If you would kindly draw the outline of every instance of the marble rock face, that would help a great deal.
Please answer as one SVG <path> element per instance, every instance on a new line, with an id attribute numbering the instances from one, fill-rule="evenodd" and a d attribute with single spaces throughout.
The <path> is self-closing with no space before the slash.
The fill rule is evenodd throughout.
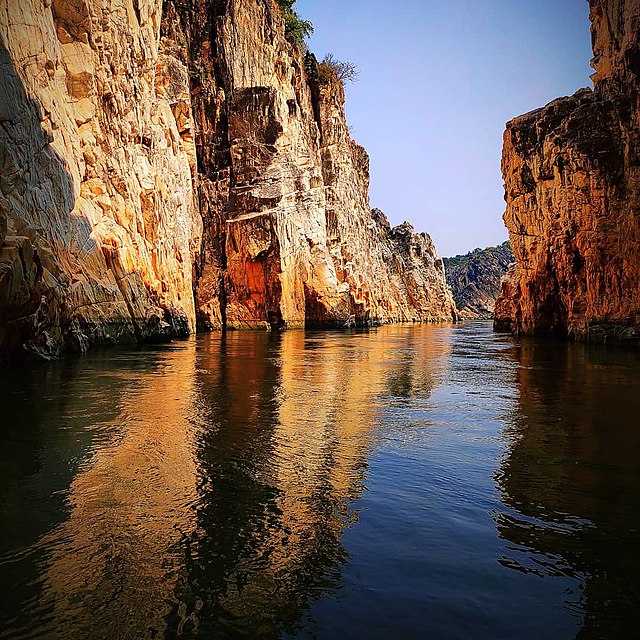
<path id="1" fill-rule="evenodd" d="M 640 334 L 640 6 L 639 0 L 591 0 L 594 90 L 584 89 L 507 123 L 502 163 L 507 207 L 504 215 L 517 265 L 503 282 L 502 293 L 496 307 L 496 327 L 526 334 L 566 335 L 589 340 L 637 338 Z"/>
<path id="2" fill-rule="evenodd" d="M 200 245 L 201 223 L 193 196 L 194 142 L 181 134 L 174 112 L 175 105 L 190 100 L 186 67 L 160 52 L 158 33 L 162 4 L 143 0 L 136 3 L 104 0 L 3 0 L 0 15 L 0 140 L 2 243 L 0 250 L 0 351 L 25 350 L 51 357 L 66 348 L 84 349 L 89 345 L 186 335 L 196 326 L 192 287 L 192 265 Z"/>
<path id="3" fill-rule="evenodd" d="M 456 310 L 445 284 L 443 268 L 427 235 L 403 233 L 400 239 L 381 227 L 369 206 L 367 153 L 350 139 L 344 112 L 344 91 L 340 82 L 320 82 L 315 61 L 286 40 L 283 17 L 273 0 L 193 0 L 0 0 L 0 353 L 34 353 L 46 357 L 99 344 L 167 339 L 188 335 L 196 330 L 350 325 L 413 320 L 453 320 Z"/>
<path id="4" fill-rule="evenodd" d="M 286 41 L 282 19 L 274 3 L 262 0 L 233 0 L 204 6 L 165 3 L 163 30 L 177 56 L 181 55 L 196 79 L 193 99 L 199 150 L 199 201 L 204 223 L 203 251 L 197 268 L 196 309 L 200 328 L 309 327 L 338 327 L 397 321 L 451 321 L 456 313 L 432 245 L 418 265 L 408 253 L 397 256 L 410 270 L 399 274 L 388 230 L 380 227 L 369 205 L 369 159 L 364 149 L 351 140 L 344 110 L 344 87 L 339 81 L 319 81 L 316 60 Z M 190 43 L 180 55 L 180 43 Z"/>

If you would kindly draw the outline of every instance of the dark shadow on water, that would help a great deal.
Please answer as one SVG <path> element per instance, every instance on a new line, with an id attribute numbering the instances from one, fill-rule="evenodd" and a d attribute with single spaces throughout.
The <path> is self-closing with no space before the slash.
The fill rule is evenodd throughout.
<path id="1" fill-rule="evenodd" d="M 71 357 L 56 362 L 4 363 L 0 371 L 0 448 L 0 561 L 0 637 L 10 637 L 25 626 L 39 629 L 55 610 L 43 576 L 55 555 L 47 544 L 52 531 L 63 529 L 70 513 L 73 482 L 91 463 L 96 448 L 117 440 L 121 433 L 117 419 L 123 409 L 122 398 L 128 389 L 144 384 L 144 378 L 157 372 L 161 359 L 148 352 L 143 359 L 132 353 L 93 353 L 85 358 Z M 133 376 L 123 375 L 123 370 L 133 372 Z M 31 612 L 25 615 L 25 607 Z"/>
<path id="2" fill-rule="evenodd" d="M 499 535 L 513 545 L 500 561 L 504 566 L 542 577 L 565 575 L 576 578 L 583 586 L 582 594 L 569 596 L 566 606 L 585 615 L 579 638 L 634 638 L 640 623 L 640 400 L 640 360 L 637 352 L 584 344 L 522 340 L 509 352 L 519 367 L 517 412 L 506 434 L 510 443 L 507 453 L 495 477 L 506 510 L 495 515 Z"/>

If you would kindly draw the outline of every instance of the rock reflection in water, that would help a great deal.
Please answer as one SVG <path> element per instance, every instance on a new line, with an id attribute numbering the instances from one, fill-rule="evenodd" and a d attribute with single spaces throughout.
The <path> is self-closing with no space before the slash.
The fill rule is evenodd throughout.
<path id="1" fill-rule="evenodd" d="M 269 638 L 295 632 L 310 602 L 342 587 L 341 569 L 348 557 L 340 537 L 359 517 L 353 505 L 364 489 L 367 459 L 382 397 L 426 397 L 442 375 L 448 343 L 416 338 L 409 327 L 380 330 L 375 339 L 369 333 L 219 333 L 172 346 L 108 356 L 95 355 L 38 369 L 24 383 L 33 441 L 15 467 L 1 468 L 7 492 L 2 511 L 13 518 L 0 565 L 15 576 L 20 588 L 4 597 L 5 625 L 0 638 L 33 632 L 54 638 L 251 637 Z M 25 536 L 31 514 L 45 512 L 51 486 L 58 492 L 57 510 Z M 8 395 L 9 420 L 18 433 L 21 399 Z M 57 371 L 42 401 L 33 391 Z"/>
<path id="2" fill-rule="evenodd" d="M 494 335 L 483 324 L 458 327 L 386 327 L 370 332 L 228 333 L 163 347 L 99 354 L 47 365 L 3 369 L 1 375 L 0 484 L 0 638 L 121 638 L 358 637 L 387 638 L 400 629 L 403 636 L 505 638 L 633 637 L 638 621 L 640 502 L 640 372 L 637 354 L 573 344 L 540 343 Z"/>
<path id="3" fill-rule="evenodd" d="M 288 332 L 280 335 L 238 334 L 208 338 L 198 357 L 198 384 L 209 423 L 217 426 L 201 440 L 198 454 L 203 476 L 207 478 L 198 512 L 198 530 L 190 541 L 187 564 L 190 574 L 182 599 L 191 604 L 202 600 L 208 612 L 200 632 L 258 637 L 277 637 L 281 631 L 293 632 L 310 599 L 320 598 L 327 590 L 340 588 L 342 563 L 348 558 L 340 540 L 344 529 L 358 519 L 350 504 L 362 493 L 371 430 L 376 421 L 376 397 L 385 393 L 389 383 L 389 357 L 397 356 L 393 340 L 353 336 Z"/>
<path id="4" fill-rule="evenodd" d="M 154 367 L 141 376 L 139 371 L 124 370 L 117 374 L 120 390 L 118 415 L 109 426 L 109 439 L 94 447 L 93 454 L 72 482 L 68 492 L 68 519 L 40 540 L 39 546 L 50 550 L 42 577 L 41 607 L 50 609 L 49 633 L 56 637 L 139 637 L 162 632 L 166 626 L 164 621 L 184 566 L 183 540 L 192 533 L 194 526 L 193 514 L 197 500 L 197 468 L 195 458 L 194 343 L 164 352 Z"/>
<path id="5" fill-rule="evenodd" d="M 638 509 L 640 502 L 640 379 L 636 353 L 579 344 L 547 343 L 524 340 L 510 351 L 519 365 L 519 400 L 515 419 L 506 434 L 509 443 L 506 457 L 496 474 L 496 481 L 504 503 L 509 509 L 495 515 L 499 534 L 513 544 L 500 560 L 505 566 L 544 577 L 563 575 L 577 578 L 583 585 L 583 593 L 567 593 L 566 606 L 585 618 L 579 638 L 632 638 L 640 621 L 640 556 L 637 551 L 640 516 Z"/>

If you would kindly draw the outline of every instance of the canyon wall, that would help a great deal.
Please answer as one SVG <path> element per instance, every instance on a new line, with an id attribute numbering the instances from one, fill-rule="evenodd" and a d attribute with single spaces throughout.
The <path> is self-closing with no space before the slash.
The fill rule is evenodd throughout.
<path id="1" fill-rule="evenodd" d="M 452 320 L 456 309 L 446 289 L 443 266 L 432 247 L 422 254 L 423 236 L 413 234 L 398 262 L 388 259 L 397 249 L 384 224 L 380 227 L 369 205 L 369 159 L 364 149 L 351 140 L 344 112 L 344 87 L 338 79 L 320 81 L 316 59 L 287 42 L 281 14 L 270 0 L 232 0 L 205 4 L 164 2 L 163 45 L 184 61 L 194 79 L 192 92 L 199 164 L 199 199 L 205 231 L 196 287 L 196 308 L 200 328 L 310 327 L 345 326 L 397 321 Z M 416 260 L 420 265 L 422 279 L 418 282 L 410 274 Z"/>
<path id="2" fill-rule="evenodd" d="M 626 339 L 640 336 L 640 51 L 640 0 L 590 0 L 594 57 L 592 61 L 594 89 L 581 89 L 573 97 L 561 98 L 536 111 L 517 118 L 507 124 L 502 163 L 507 207 L 504 217 L 517 265 L 504 281 L 496 309 L 496 328 L 527 334 L 566 335 L 582 339 Z"/>
<path id="3" fill-rule="evenodd" d="M 81 350 L 97 344 L 187 335 L 196 327 L 192 288 L 192 266 L 200 244 L 201 223 L 193 197 L 194 146 L 191 140 L 181 136 L 171 107 L 190 100 L 186 68 L 159 52 L 158 31 L 161 15 L 159 2 L 124 2 L 69 0 L 4 0 L 0 14 L 0 168 L 0 352 L 26 349 L 44 355 L 57 355 L 65 346 Z"/>
<path id="4" fill-rule="evenodd" d="M 344 112 L 344 88 L 339 80 L 320 80 L 315 59 L 287 40 L 283 18 L 274 0 L 0 0 L 0 297 L 0 353 L 34 353 L 47 357 L 93 345 L 183 337 L 197 329 L 352 326 L 397 321 L 438 321 L 455 319 L 456 310 L 445 283 L 444 269 L 429 238 L 404 225 L 393 231 L 369 206 L 367 153 L 350 139 Z"/>

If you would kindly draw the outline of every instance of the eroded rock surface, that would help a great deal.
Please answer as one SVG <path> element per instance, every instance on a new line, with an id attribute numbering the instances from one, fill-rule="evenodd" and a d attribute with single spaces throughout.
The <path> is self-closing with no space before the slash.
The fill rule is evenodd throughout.
<path id="1" fill-rule="evenodd" d="M 195 253 L 200 245 L 200 218 L 194 205 L 191 164 L 195 155 L 192 143 L 181 138 L 172 106 L 181 100 L 189 101 L 188 75 L 183 65 L 161 54 L 158 45 L 160 3 L 69 0 L 4 0 L 0 14 L 0 151 L 3 243 L 0 252 L 0 351 L 28 350 L 46 355 L 56 355 L 66 347 L 85 349 L 88 345 L 186 335 L 196 326 L 191 277 Z"/>
<path id="2" fill-rule="evenodd" d="M 351 140 L 344 112 L 344 90 L 341 82 L 319 82 L 316 62 L 286 41 L 281 15 L 272 2 L 231 0 L 227 3 L 209 3 L 209 7 L 166 2 L 163 24 L 164 41 L 176 52 L 184 42 L 183 56 L 195 81 L 192 96 L 198 133 L 199 197 L 204 223 L 203 249 L 198 267 L 196 303 L 199 324 L 203 329 L 228 328 L 338 326 L 413 320 L 452 320 L 456 310 L 444 285 L 444 274 L 434 259 L 422 262 L 424 283 L 434 284 L 415 295 L 406 288 L 414 282 L 400 278 L 388 259 L 390 244 L 371 213 L 369 202 L 369 159 L 364 149 Z"/>
<path id="3" fill-rule="evenodd" d="M 628 338 L 640 335 L 640 103 L 640 2 L 636 0 L 590 0 L 594 57 L 592 61 L 594 90 L 584 89 L 567 98 L 560 98 L 541 109 L 509 121 L 505 134 L 502 165 L 507 206 L 504 218 L 518 266 L 504 282 L 501 298 L 496 307 L 496 326 L 519 333 L 567 335 L 587 339 Z"/>
<path id="4" fill-rule="evenodd" d="M 314 71 L 314 61 L 286 40 L 283 18 L 274 0 L 94 0 L 0 0 L 0 168 L 0 352 L 29 352 L 52 357 L 68 349 L 83 350 L 95 344 L 181 337 L 197 329 L 341 326 L 403 320 L 452 320 L 456 311 L 444 282 L 444 272 L 430 241 L 419 235 L 403 242 L 396 261 L 389 259 L 391 240 L 384 235 L 369 208 L 367 153 L 350 139 L 344 113 L 344 93 L 341 83 L 321 83 Z"/>

